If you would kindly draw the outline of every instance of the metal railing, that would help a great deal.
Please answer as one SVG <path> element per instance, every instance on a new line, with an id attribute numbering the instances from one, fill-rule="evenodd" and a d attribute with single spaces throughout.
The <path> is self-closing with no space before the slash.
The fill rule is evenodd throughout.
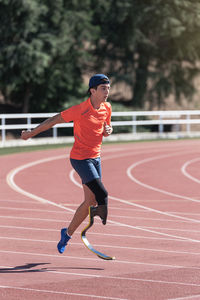
<path id="1" fill-rule="evenodd" d="M 183 110 L 179 111 L 142 111 L 112 112 L 112 127 L 121 126 L 132 126 L 132 134 L 134 135 L 138 134 L 138 127 L 142 126 L 146 128 L 153 125 L 157 127 L 157 131 L 160 136 L 164 133 L 166 124 L 173 126 L 173 131 L 176 131 L 178 138 L 178 133 L 182 132 L 181 126 L 184 125 L 184 130 L 189 136 L 193 130 L 191 127 L 193 125 L 200 125 L 200 115 L 200 110 Z M 0 114 L 1 125 L 0 126 L 1 139 L 0 146 L 4 146 L 6 144 L 7 136 L 8 131 L 16 130 L 31 129 L 39 125 L 40 124 L 34 120 L 41 119 L 45 119 L 56 114 L 54 113 L 30 113 L 26 114 Z M 73 123 L 62 123 L 54 126 L 52 136 L 55 140 L 58 136 L 58 132 L 59 128 L 73 127 Z M 128 117 L 131 119 L 129 120 L 115 120 L 117 119 Z M 15 124 L 10 124 L 13 120 L 17 120 Z M 200 126 L 198 131 L 200 132 Z"/>

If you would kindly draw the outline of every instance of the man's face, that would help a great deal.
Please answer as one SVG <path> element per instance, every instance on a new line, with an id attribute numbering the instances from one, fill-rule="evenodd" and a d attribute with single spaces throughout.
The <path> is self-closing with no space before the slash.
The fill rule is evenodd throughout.
<path id="1" fill-rule="evenodd" d="M 92 94 L 96 99 L 97 100 L 102 101 L 100 102 L 105 102 L 107 100 L 109 93 L 110 88 L 110 84 L 99 84 L 101 85 L 97 86 L 97 89 L 92 89 Z"/>

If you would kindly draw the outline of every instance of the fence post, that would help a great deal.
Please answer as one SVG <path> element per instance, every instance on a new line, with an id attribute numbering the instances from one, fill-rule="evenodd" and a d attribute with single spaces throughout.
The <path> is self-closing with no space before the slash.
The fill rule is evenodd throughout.
<path id="1" fill-rule="evenodd" d="M 137 132 L 137 128 L 135 124 L 132 126 L 132 131 L 135 135 Z M 136 115 L 133 115 L 132 117 L 132 121 L 136 121 Z"/>
<path id="2" fill-rule="evenodd" d="M 6 131 L 5 122 L 5 118 L 3 115 L 2 120 L 2 141 L 3 145 L 6 140 Z"/>
<path id="3" fill-rule="evenodd" d="M 187 133 L 190 134 L 190 123 L 188 122 L 186 126 L 187 130 Z M 190 119 L 190 114 L 187 114 L 187 117 L 186 117 L 189 122 Z"/>
<path id="4" fill-rule="evenodd" d="M 159 115 L 160 122 L 159 125 L 159 133 L 163 133 L 163 125 L 162 120 L 162 118 L 163 120 L 162 115 Z"/>
<path id="5" fill-rule="evenodd" d="M 31 117 L 29 115 L 27 118 L 27 125 L 31 125 Z M 27 128 L 30 129 L 32 128 Z"/>
<path id="6" fill-rule="evenodd" d="M 176 137 L 178 140 L 180 133 L 180 123 L 179 125 L 177 121 L 177 123 L 175 125 Z M 176 120 L 178 121 L 178 118 Z"/>
<path id="7" fill-rule="evenodd" d="M 57 138 L 57 129 L 54 125 L 53 130 L 53 138 Z"/>

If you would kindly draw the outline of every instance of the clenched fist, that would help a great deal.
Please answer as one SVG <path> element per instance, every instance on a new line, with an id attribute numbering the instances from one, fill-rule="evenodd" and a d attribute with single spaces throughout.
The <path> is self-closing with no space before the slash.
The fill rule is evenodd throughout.
<path id="1" fill-rule="evenodd" d="M 26 140 L 32 137 L 31 130 L 23 130 L 21 133 L 21 138 L 24 140 Z"/>
<path id="2" fill-rule="evenodd" d="M 108 125 L 105 121 L 104 124 L 103 136 L 105 136 L 105 137 L 110 135 L 111 134 L 113 130 L 112 126 Z"/>

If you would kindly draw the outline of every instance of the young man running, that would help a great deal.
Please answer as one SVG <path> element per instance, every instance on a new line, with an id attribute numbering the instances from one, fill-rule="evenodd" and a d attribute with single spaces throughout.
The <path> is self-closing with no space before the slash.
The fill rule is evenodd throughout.
<path id="1" fill-rule="evenodd" d="M 70 160 L 73 167 L 79 175 L 82 181 L 84 196 L 84 201 L 77 209 L 68 227 L 61 229 L 61 238 L 57 246 L 58 252 L 63 253 L 68 242 L 75 231 L 88 215 L 90 206 L 98 206 L 98 211 L 104 225 L 106 224 L 107 214 L 107 210 L 108 194 L 101 180 L 101 164 L 100 155 L 102 140 L 103 136 L 109 136 L 113 130 L 111 124 L 111 105 L 107 101 L 110 88 L 110 82 L 108 77 L 103 74 L 96 74 L 90 78 L 89 85 L 89 90 L 90 96 L 87 100 L 64 111 L 48 119 L 43 122 L 33 130 L 22 131 L 21 138 L 26 140 L 40 133 L 49 129 L 55 125 L 61 123 L 73 121 L 74 123 L 74 137 L 75 141 L 70 154 Z"/>

